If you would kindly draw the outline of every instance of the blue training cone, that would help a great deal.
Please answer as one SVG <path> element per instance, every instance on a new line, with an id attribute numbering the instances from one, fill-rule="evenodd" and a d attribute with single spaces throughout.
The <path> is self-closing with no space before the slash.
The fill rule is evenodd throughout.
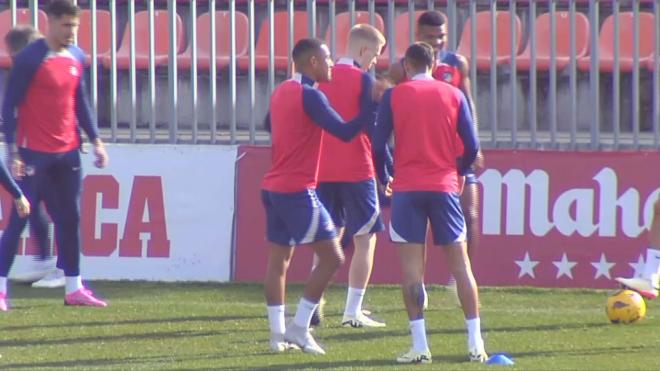
<path id="1" fill-rule="evenodd" d="M 503 365 L 507 366 L 514 365 L 514 361 L 507 354 L 503 353 L 496 353 L 498 354 L 494 354 L 487 360 L 486 364 L 493 365 Z"/>

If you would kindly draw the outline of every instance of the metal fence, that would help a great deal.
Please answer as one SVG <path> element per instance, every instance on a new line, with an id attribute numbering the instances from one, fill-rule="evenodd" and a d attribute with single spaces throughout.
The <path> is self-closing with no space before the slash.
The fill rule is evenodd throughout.
<path id="1" fill-rule="evenodd" d="M 357 22 L 368 22 L 382 29 L 389 43 L 374 72 L 383 74 L 390 62 L 398 60 L 401 49 L 413 40 L 417 12 L 432 8 L 443 12 L 449 20 L 449 50 L 457 50 L 469 59 L 471 83 L 480 123 L 480 136 L 485 147 L 514 148 L 621 149 L 660 148 L 660 0 L 599 0 L 501 1 L 477 0 L 452 1 L 350 0 L 192 0 L 186 1 L 78 0 L 83 11 L 79 37 L 80 45 L 89 56 L 89 74 L 92 102 L 104 136 L 109 142 L 154 143 L 268 143 L 268 136 L 262 129 L 262 120 L 268 108 L 268 98 L 274 86 L 291 74 L 290 50 L 299 37 L 314 36 L 326 39 L 335 58 L 341 55 L 348 27 Z M 0 13 L 10 14 L 11 24 L 28 22 L 44 30 L 39 9 L 46 1 L 10 1 L 0 2 Z"/>

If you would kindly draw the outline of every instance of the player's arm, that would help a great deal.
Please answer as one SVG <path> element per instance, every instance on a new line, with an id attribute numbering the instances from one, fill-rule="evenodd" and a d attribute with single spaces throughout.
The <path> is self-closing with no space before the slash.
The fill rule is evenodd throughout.
<path id="1" fill-rule="evenodd" d="M 4 164 L 0 161 L 0 183 L 5 190 L 10 193 L 14 201 L 15 206 L 18 213 L 20 217 L 26 217 L 30 212 L 30 204 L 14 180 L 10 175 L 7 169 Z"/>
<path id="2" fill-rule="evenodd" d="M 389 183 L 391 179 L 391 155 L 388 149 L 388 142 L 393 130 L 393 125 L 391 105 L 391 95 L 392 89 L 388 89 L 383 96 L 379 106 L 375 129 L 372 136 L 372 149 L 377 175 L 381 184 L 385 185 Z M 388 157 L 389 155 L 390 167 L 388 167 Z"/>
<path id="3" fill-rule="evenodd" d="M 469 73 L 469 63 L 466 58 L 462 55 L 456 55 L 458 62 L 458 67 L 461 73 L 462 78 L 459 85 L 459 89 L 463 92 L 466 98 L 469 105 L 476 132 L 478 135 L 479 126 L 476 108 L 474 101 L 472 97 L 471 88 L 471 81 Z M 483 154 L 479 151 L 476 162 L 478 167 L 483 167 Z"/>
<path id="4" fill-rule="evenodd" d="M 368 109 L 369 105 L 374 104 L 373 100 L 374 96 L 373 91 L 375 84 L 373 77 L 365 71 L 362 76 L 362 89 L 360 98 L 361 102 L 361 109 L 364 110 Z M 386 143 L 385 147 L 384 160 L 384 165 L 390 175 L 393 171 L 393 159 L 390 147 Z M 372 123 L 367 123 L 365 127 L 365 131 L 373 143 L 373 138 L 376 126 L 376 120 Z M 384 92 L 378 94 L 381 102 L 384 96 Z"/>
<path id="5" fill-rule="evenodd" d="M 103 168 L 107 166 L 109 159 L 104 144 L 99 136 L 96 121 L 94 120 L 87 95 L 87 89 L 83 73 L 80 78 L 76 92 L 75 110 L 78 124 L 86 134 L 93 147 L 94 154 L 96 158 L 94 163 L 96 167 Z M 76 48 L 74 52 L 81 66 L 84 66 L 85 57 L 82 51 Z"/>
<path id="6" fill-rule="evenodd" d="M 23 100 L 27 92 L 31 80 L 30 65 L 28 61 L 24 59 L 24 54 L 19 54 L 16 58 L 15 62 L 9 74 L 5 87 L 5 92 L 2 107 L 2 116 L 4 137 L 7 144 L 10 155 L 17 155 L 17 150 L 15 140 L 17 121 L 16 113 L 19 105 Z"/>
<path id="7" fill-rule="evenodd" d="M 458 135 L 463 143 L 464 149 L 463 155 L 457 159 L 457 167 L 459 175 L 463 175 L 467 172 L 474 161 L 479 151 L 479 144 L 476 132 L 475 127 L 467 100 L 463 94 L 460 94 L 460 103 L 457 126 Z"/>
<path id="8" fill-rule="evenodd" d="M 84 130 L 93 146 L 93 150 L 96 160 L 94 163 L 96 167 L 103 168 L 107 166 L 109 158 L 104 145 L 99 136 L 97 126 L 93 118 L 86 93 L 84 77 L 81 76 L 79 84 L 76 93 L 76 104 L 75 108 L 79 126 Z"/>
<path id="9" fill-rule="evenodd" d="M 350 121 L 345 122 L 334 109 L 332 109 L 327 99 L 323 93 L 316 89 L 309 87 L 304 87 L 303 94 L 303 107 L 306 114 L 318 125 L 326 131 L 344 141 L 347 142 L 354 138 L 366 125 L 374 121 L 375 117 L 375 104 L 371 104 L 367 110 L 361 110 L 357 117 Z"/>

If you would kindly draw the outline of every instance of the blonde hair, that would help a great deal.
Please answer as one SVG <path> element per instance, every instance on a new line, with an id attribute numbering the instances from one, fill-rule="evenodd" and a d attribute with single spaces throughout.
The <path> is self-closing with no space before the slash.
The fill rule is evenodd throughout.
<path id="1" fill-rule="evenodd" d="M 362 46 L 366 43 L 376 46 L 382 47 L 386 44 L 386 40 L 382 33 L 376 28 L 368 24 L 357 24 L 350 29 L 348 40 L 348 46 L 349 50 Z"/>

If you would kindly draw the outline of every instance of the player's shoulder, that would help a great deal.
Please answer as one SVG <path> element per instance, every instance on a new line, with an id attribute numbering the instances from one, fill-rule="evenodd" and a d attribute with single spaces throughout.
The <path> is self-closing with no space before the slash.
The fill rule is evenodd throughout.
<path id="1" fill-rule="evenodd" d="M 67 49 L 77 60 L 84 64 L 85 60 L 85 54 L 83 50 L 79 47 L 76 45 L 69 45 Z"/>
<path id="2" fill-rule="evenodd" d="M 27 45 L 16 55 L 14 59 L 16 65 L 24 66 L 29 65 L 41 60 L 48 52 L 48 47 L 44 38 L 40 38 L 32 42 Z"/>

